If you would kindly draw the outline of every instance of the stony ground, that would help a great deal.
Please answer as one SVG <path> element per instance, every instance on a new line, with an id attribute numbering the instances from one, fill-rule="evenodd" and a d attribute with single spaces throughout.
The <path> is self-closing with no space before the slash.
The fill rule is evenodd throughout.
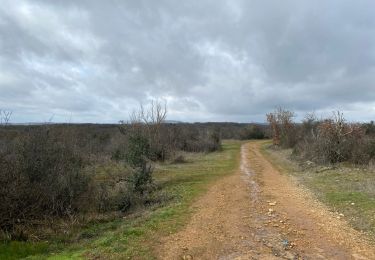
<path id="1" fill-rule="evenodd" d="M 160 259 L 375 259 L 375 246 L 362 234 L 352 229 L 346 222 L 342 216 L 332 213 L 323 205 L 314 199 L 310 192 L 288 177 L 280 174 L 260 152 L 261 142 L 250 142 L 242 146 L 241 157 L 241 168 L 234 174 L 223 178 L 214 184 L 205 195 L 194 204 L 194 213 L 188 225 L 182 231 L 161 239 L 160 247 L 154 249 Z"/>

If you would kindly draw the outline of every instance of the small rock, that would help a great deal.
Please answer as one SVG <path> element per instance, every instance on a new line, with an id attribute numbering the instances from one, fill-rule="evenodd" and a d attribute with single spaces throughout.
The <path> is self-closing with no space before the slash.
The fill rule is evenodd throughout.
<path id="1" fill-rule="evenodd" d="M 275 201 L 273 202 L 269 202 L 269 204 L 268 202 L 269 206 L 274 206 L 278 203 Z"/>
<path id="2" fill-rule="evenodd" d="M 315 163 L 313 162 L 308 160 L 307 162 L 306 160 L 306 164 L 309 166 L 313 165 Z"/>
<path id="3" fill-rule="evenodd" d="M 265 246 L 271 248 L 273 247 L 271 243 L 267 242 L 266 244 L 265 242 Z"/>
<path id="4" fill-rule="evenodd" d="M 184 255 L 182 256 L 182 260 L 192 260 L 193 258 L 193 256 L 188 254 L 189 255 Z"/>
<path id="5" fill-rule="evenodd" d="M 293 253 L 289 252 L 285 252 L 283 256 L 284 259 L 288 259 L 292 260 L 297 259 L 295 255 Z"/>

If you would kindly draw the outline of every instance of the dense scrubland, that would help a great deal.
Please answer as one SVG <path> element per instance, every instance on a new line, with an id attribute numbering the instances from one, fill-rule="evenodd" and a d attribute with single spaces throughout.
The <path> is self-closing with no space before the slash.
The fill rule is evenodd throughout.
<path id="1" fill-rule="evenodd" d="M 0 240 L 5 241 L 47 241 L 63 232 L 70 233 L 72 229 L 81 228 L 89 223 L 105 222 L 120 219 L 127 215 L 168 205 L 176 199 L 178 193 L 168 191 L 165 183 L 155 180 L 155 174 L 162 165 L 188 165 L 193 159 L 195 154 L 207 154 L 222 151 L 222 139 L 260 139 L 265 137 L 266 126 L 251 124 L 216 123 L 201 123 L 191 124 L 185 123 L 171 124 L 165 122 L 167 109 L 159 103 L 153 103 L 149 106 L 142 107 L 131 115 L 130 121 L 112 125 L 84 124 L 50 124 L 21 126 L 9 124 L 9 116 L 2 123 L 0 130 Z"/>

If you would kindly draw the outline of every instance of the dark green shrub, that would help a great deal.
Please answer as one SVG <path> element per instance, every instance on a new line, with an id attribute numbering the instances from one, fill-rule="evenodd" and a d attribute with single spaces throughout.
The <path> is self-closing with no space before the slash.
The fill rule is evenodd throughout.
<path id="1" fill-rule="evenodd" d="M 138 193 L 142 195 L 149 189 L 152 182 L 152 174 L 153 170 L 149 160 L 150 152 L 150 146 L 147 138 L 142 135 L 141 133 L 137 132 L 137 133 L 130 135 L 128 141 L 128 150 L 126 156 L 126 160 L 129 165 L 132 169 L 132 175 L 128 179 L 131 191 Z"/>
<path id="2" fill-rule="evenodd" d="M 132 167 L 137 168 L 142 168 L 145 166 L 150 155 L 150 146 L 147 138 L 138 133 L 128 137 L 128 147 L 126 155 L 126 160 L 128 164 Z"/>
<path id="3" fill-rule="evenodd" d="M 264 130 L 259 127 L 260 126 L 255 125 L 251 125 L 249 126 L 248 126 L 241 131 L 241 138 L 242 140 L 255 139 L 263 139 L 265 138 L 265 134 Z"/>

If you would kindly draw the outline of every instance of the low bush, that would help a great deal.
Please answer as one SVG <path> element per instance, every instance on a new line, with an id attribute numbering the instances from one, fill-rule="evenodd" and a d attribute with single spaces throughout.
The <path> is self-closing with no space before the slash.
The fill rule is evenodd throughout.
<path id="1" fill-rule="evenodd" d="M 265 137 L 265 132 L 263 129 L 256 125 L 252 125 L 245 127 L 241 132 L 240 137 L 241 135 L 240 139 L 244 140 L 255 139 L 264 139 Z"/>
<path id="2" fill-rule="evenodd" d="M 281 118 L 287 117 L 294 113 L 285 113 L 285 110 L 279 109 L 277 113 L 267 115 L 268 119 L 272 126 L 274 139 L 274 143 L 278 143 L 282 146 L 286 147 L 290 147 L 294 149 L 294 154 L 302 158 L 319 163 L 328 163 L 332 164 L 346 161 L 356 164 L 368 164 L 375 156 L 375 139 L 372 133 L 372 127 L 373 123 L 365 124 L 348 123 L 341 112 L 334 113 L 332 117 L 324 119 L 318 120 L 313 114 L 309 114 L 301 124 L 294 124 L 290 127 L 284 127 Z M 290 136 L 284 140 L 283 136 Z M 291 122 L 289 119 L 284 122 Z M 293 143 L 289 141 L 293 139 Z M 284 128 L 284 134 L 282 133 Z"/>
<path id="3" fill-rule="evenodd" d="M 173 164 L 178 164 L 187 163 L 187 162 L 186 158 L 182 155 L 179 155 L 175 157 L 172 161 Z"/>

